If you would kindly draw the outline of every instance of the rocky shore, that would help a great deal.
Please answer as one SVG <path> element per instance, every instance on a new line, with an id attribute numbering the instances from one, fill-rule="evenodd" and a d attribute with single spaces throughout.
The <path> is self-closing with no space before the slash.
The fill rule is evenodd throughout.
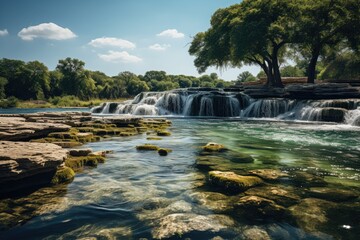
<path id="1" fill-rule="evenodd" d="M 54 113 L 16 114 L 8 115 L 4 114 L 0 115 L 0 197 L 5 197 L 14 194 L 19 195 L 23 192 L 31 191 L 43 186 L 57 184 L 71 181 L 75 177 L 75 172 L 79 171 L 86 166 L 93 167 L 99 163 L 103 163 L 108 152 L 104 151 L 98 152 L 94 152 L 90 149 L 76 149 L 78 146 L 112 136 L 117 136 L 126 137 L 131 136 L 149 131 L 157 132 L 160 137 L 165 132 L 166 128 L 172 123 L 165 119 L 144 119 L 140 117 L 118 117 L 109 119 L 101 117 L 93 117 L 90 113 L 78 112 L 56 112 Z"/>

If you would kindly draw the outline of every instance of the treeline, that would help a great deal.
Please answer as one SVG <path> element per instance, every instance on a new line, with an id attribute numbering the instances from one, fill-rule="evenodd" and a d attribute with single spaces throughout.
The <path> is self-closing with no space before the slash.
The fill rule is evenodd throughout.
<path id="1" fill-rule="evenodd" d="M 83 100 L 87 100 L 95 98 L 108 99 L 114 99 L 134 96 L 139 93 L 145 91 L 164 91 L 178 88 L 197 87 L 212 87 L 223 88 L 233 84 L 220 79 L 216 73 L 205 75 L 198 77 L 182 75 L 169 75 L 164 71 L 149 71 L 142 75 L 137 75 L 129 71 L 121 72 L 115 76 L 109 76 L 99 71 L 91 71 L 85 69 L 85 63 L 77 59 L 69 58 L 63 59 L 59 61 L 55 70 L 51 71 L 42 63 L 38 61 L 25 62 L 20 60 L 4 59 L 0 59 L 0 99 L 41 100 L 46 100 L 55 98 L 61 96 L 73 96 Z"/>
<path id="2" fill-rule="evenodd" d="M 282 86 L 281 77 L 281 66 L 289 59 L 295 60 L 297 69 L 286 69 L 308 77 L 308 83 L 313 83 L 317 77 L 335 77 L 359 78 L 360 60 L 359 54 L 360 48 L 360 7 L 359 0 L 321 0 L 316 1 L 310 0 L 244 0 L 239 4 L 217 10 L 213 15 L 210 22 L 212 27 L 195 35 L 188 52 L 195 57 L 194 63 L 200 73 L 205 71 L 209 66 L 215 66 L 221 68 L 229 66 L 234 67 L 240 67 L 244 65 L 257 65 L 262 68 L 264 74 L 267 78 L 267 86 Z M 319 66 L 319 61 L 326 64 L 326 66 Z M 335 73 L 333 67 L 337 67 Z"/>

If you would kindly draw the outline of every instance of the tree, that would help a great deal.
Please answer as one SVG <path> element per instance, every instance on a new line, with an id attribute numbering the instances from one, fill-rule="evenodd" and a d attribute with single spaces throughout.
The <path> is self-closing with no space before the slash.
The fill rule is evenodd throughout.
<path id="1" fill-rule="evenodd" d="M 323 52 L 326 46 L 334 47 L 343 42 L 347 42 L 349 46 L 356 48 L 359 46 L 360 26 L 360 5 L 358 0 L 324 0 L 320 1 L 302 0 L 297 2 L 296 7 L 301 14 L 294 27 L 298 33 L 293 35 L 293 43 L 298 44 L 301 53 L 304 58 L 308 60 L 308 65 L 307 69 L 308 77 L 308 83 L 314 83 L 316 76 L 316 66 L 319 58 Z"/>
<path id="2" fill-rule="evenodd" d="M 224 9 L 220 9 L 215 12 L 211 19 L 211 27 L 205 32 L 198 33 L 194 38 L 189 49 L 189 53 L 196 56 L 194 63 L 200 73 L 205 71 L 210 66 L 214 66 L 220 68 L 229 66 L 240 67 L 244 64 L 257 64 L 263 69 L 267 76 L 267 85 L 272 86 L 282 86 L 279 68 L 280 63 L 285 52 L 285 44 L 289 42 L 292 36 L 294 30 L 291 28 L 294 24 L 296 14 L 292 11 L 290 0 L 283 1 L 273 0 L 261 1 L 263 0 L 244 0 L 242 3 L 234 5 Z"/>
<path id="3" fill-rule="evenodd" d="M 6 78 L 2 77 L 0 77 L 0 99 L 2 99 L 6 98 L 5 87 L 7 85 L 8 81 Z"/>
<path id="4" fill-rule="evenodd" d="M 245 71 L 245 72 L 240 73 L 237 78 L 237 82 L 241 82 L 239 83 L 246 82 L 255 81 L 256 79 L 249 71 Z"/>
<path id="5" fill-rule="evenodd" d="M 296 66 L 295 66 L 287 65 L 289 66 L 285 66 L 281 68 L 280 67 L 281 76 L 286 77 L 304 77 L 305 75 L 305 74 L 301 69 Z"/>
<path id="6" fill-rule="evenodd" d="M 47 67 L 42 63 L 38 61 L 27 62 L 26 67 L 28 70 L 28 74 L 29 74 L 26 81 L 26 85 L 22 87 L 27 88 L 31 97 L 31 98 L 44 100 L 45 98 L 49 96 L 50 92 L 50 75 Z"/>

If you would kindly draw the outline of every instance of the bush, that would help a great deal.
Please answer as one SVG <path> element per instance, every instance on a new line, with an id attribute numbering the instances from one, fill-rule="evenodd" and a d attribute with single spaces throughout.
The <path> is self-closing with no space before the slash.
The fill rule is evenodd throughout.
<path id="1" fill-rule="evenodd" d="M 17 107 L 19 102 L 17 98 L 12 96 L 6 99 L 1 99 L 0 102 L 0 108 L 10 108 Z"/>

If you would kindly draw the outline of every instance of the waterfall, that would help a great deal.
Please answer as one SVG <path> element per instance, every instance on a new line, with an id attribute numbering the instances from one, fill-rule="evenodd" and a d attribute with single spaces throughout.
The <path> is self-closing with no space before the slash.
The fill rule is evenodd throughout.
<path id="1" fill-rule="evenodd" d="M 192 88 L 193 89 L 180 89 L 163 92 L 144 92 L 137 95 L 134 99 L 119 103 L 109 102 L 93 108 L 91 111 L 98 114 L 122 114 L 145 115 L 168 115 L 191 116 L 226 117 L 261 118 L 272 118 L 288 120 L 319 121 L 326 121 L 341 122 L 354 125 L 360 125 L 360 99 L 309 100 L 298 100 L 282 98 L 272 98 L 254 99 L 243 93 L 235 92 L 225 92 L 221 90 L 208 90 Z"/>
<path id="2" fill-rule="evenodd" d="M 290 111 L 294 106 L 295 100 L 279 99 L 258 99 L 260 100 L 253 101 L 241 114 L 242 117 L 251 118 L 273 118 Z"/>
<path id="3" fill-rule="evenodd" d="M 351 125 L 360 126 L 360 107 L 354 110 L 348 111 L 348 112 L 345 116 L 345 123 Z"/>

